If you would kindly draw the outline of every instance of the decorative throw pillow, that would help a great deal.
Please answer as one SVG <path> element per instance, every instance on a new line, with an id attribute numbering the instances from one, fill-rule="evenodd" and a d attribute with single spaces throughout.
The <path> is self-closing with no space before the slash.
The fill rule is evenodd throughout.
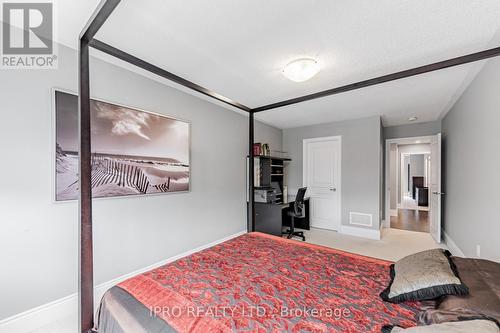
<path id="1" fill-rule="evenodd" d="M 427 326 L 418 326 L 405 329 L 399 327 L 391 326 L 384 326 L 382 329 L 382 333 L 397 333 L 401 332 L 406 333 L 469 333 L 473 332 L 490 333 L 498 333 L 500 332 L 499 328 L 495 322 L 487 320 L 471 320 L 469 321 L 451 322 L 431 325 Z"/>
<path id="2" fill-rule="evenodd" d="M 414 301 L 434 299 L 444 295 L 468 295 L 468 289 L 461 281 L 456 270 L 456 267 L 450 259 L 450 252 L 442 249 L 433 249 L 408 256 L 391 265 L 390 269 L 391 281 L 389 285 L 380 295 L 383 300 L 394 303 L 398 303 L 406 301 Z"/>

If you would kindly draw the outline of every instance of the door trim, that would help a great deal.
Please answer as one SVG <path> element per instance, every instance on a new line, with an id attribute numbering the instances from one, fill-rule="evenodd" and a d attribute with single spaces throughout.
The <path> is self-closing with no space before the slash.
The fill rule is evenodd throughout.
<path id="1" fill-rule="evenodd" d="M 342 227 L 342 184 L 343 180 L 342 175 L 342 136 L 330 136 L 326 137 L 322 137 L 303 139 L 303 150 L 302 154 L 303 164 L 303 177 L 302 186 L 307 186 L 307 175 L 308 169 L 307 152 L 308 144 L 311 143 L 320 142 L 337 141 L 339 144 L 339 163 L 338 167 L 339 177 L 340 181 L 337 187 L 337 202 L 339 209 L 337 216 L 338 224 L 337 228 L 337 232 L 340 232 Z"/>
<path id="2" fill-rule="evenodd" d="M 430 234 L 438 244 L 442 242 L 442 211 L 443 207 L 442 178 L 442 134 L 439 132 L 431 143 L 431 171 L 429 187 L 429 191 L 431 195 L 429 203 L 430 210 L 429 214 L 430 218 Z M 436 165 L 438 165 L 435 185 L 432 180 L 433 179 L 432 174 Z M 437 149 L 437 154 L 433 163 L 433 154 Z M 438 203 L 434 208 L 434 202 Z M 434 200 L 435 196 L 437 196 L 436 202 Z M 437 227 L 434 222 L 438 223 Z M 436 188 L 434 189 L 433 184 Z M 433 147 L 435 145 L 438 147 Z"/>
<path id="3" fill-rule="evenodd" d="M 384 208 L 384 228 L 390 228 L 390 217 L 391 216 L 390 201 L 390 145 L 395 143 L 396 144 L 417 144 L 416 141 L 420 141 L 419 144 L 430 144 L 433 137 L 437 135 L 436 133 L 435 135 L 412 137 L 389 139 L 385 139 L 385 150 L 384 167 L 385 171 L 384 186 L 385 207 Z M 396 177 L 396 190 L 398 191 L 400 186 L 401 186 L 399 177 Z M 399 150 L 398 153 L 398 161 L 397 165 L 398 169 L 401 168 L 399 157 Z M 398 204 L 397 209 L 400 208 Z"/>

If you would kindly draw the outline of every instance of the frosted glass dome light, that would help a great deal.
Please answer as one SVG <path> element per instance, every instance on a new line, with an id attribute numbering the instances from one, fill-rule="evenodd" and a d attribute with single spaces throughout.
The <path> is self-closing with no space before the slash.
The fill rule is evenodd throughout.
<path id="1" fill-rule="evenodd" d="M 315 76 L 320 70 L 320 66 L 316 60 L 309 58 L 302 58 L 293 61 L 287 64 L 283 69 L 283 73 L 285 77 L 292 81 L 297 82 L 303 82 L 308 80 Z"/>

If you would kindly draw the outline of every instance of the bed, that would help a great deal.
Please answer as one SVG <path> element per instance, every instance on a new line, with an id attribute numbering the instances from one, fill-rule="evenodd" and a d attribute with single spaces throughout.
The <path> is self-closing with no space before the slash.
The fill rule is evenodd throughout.
<path id="1" fill-rule="evenodd" d="M 404 327 L 416 326 L 416 314 L 421 310 L 422 305 L 417 302 L 407 302 L 403 304 L 393 304 L 381 301 L 379 294 L 388 284 L 390 262 L 358 255 L 320 246 L 253 232 L 238 237 L 127 280 L 109 290 L 102 299 L 99 311 L 98 331 L 102 333 L 149 332 L 273 332 L 280 331 L 303 332 L 380 332 L 382 325 L 392 324 Z"/>

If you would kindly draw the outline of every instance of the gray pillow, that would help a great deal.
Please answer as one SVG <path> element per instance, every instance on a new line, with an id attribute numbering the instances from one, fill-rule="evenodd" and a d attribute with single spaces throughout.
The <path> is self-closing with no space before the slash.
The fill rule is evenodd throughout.
<path id="1" fill-rule="evenodd" d="M 419 314 L 417 323 L 425 325 L 461 320 L 460 318 L 472 318 L 477 319 L 478 315 L 486 316 L 500 322 L 500 263 L 495 262 L 482 259 L 451 257 L 452 262 L 455 264 L 460 275 L 460 279 L 466 284 L 469 290 L 469 295 L 463 296 L 448 295 L 441 298 L 437 308 L 427 309 Z"/>
<path id="2" fill-rule="evenodd" d="M 417 301 L 434 299 L 446 295 L 468 295 L 468 289 L 461 281 L 456 270 L 456 267 L 450 259 L 451 253 L 442 249 L 434 249 L 417 253 L 406 257 L 398 261 L 390 267 L 391 281 L 389 285 L 380 295 L 383 300 L 394 303 L 398 303 L 406 301 Z"/>
<path id="3" fill-rule="evenodd" d="M 500 331 L 496 323 L 492 321 L 486 320 L 475 320 L 455 322 L 450 322 L 425 326 L 418 326 L 405 329 L 399 327 L 389 326 L 385 326 L 382 330 L 383 333 L 400 333 L 398 332 L 407 333 L 469 333 L 473 332 L 490 333 L 499 333 Z"/>

